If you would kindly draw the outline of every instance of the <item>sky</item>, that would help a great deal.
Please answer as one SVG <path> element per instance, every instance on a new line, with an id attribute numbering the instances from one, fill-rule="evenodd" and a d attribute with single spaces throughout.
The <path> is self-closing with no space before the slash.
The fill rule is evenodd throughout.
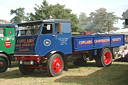
<path id="1" fill-rule="evenodd" d="M 65 5 L 65 8 L 68 8 L 72 10 L 72 13 L 77 14 L 78 17 L 81 12 L 85 12 L 87 15 L 87 17 L 90 13 L 91 12 L 96 12 L 94 11 L 100 8 L 106 8 L 107 10 L 107 12 L 114 12 L 114 16 L 115 15 L 119 17 L 121 17 L 122 13 L 126 11 L 128 8 L 128 1 L 126 0 L 48 0 L 46 1 L 50 4 L 53 4 L 54 5 L 58 3 L 62 5 Z M 24 7 L 25 9 L 25 13 L 27 13 L 34 12 L 34 8 L 32 7 L 35 7 L 35 4 L 39 4 L 38 5 L 42 4 L 43 0 L 0 0 L 0 19 L 3 19 L 9 21 L 14 17 L 14 15 L 10 15 L 10 10 L 12 9 L 16 9 L 20 7 Z M 115 23 L 115 27 L 123 28 L 122 22 L 124 22 L 120 20 L 116 25 Z"/>

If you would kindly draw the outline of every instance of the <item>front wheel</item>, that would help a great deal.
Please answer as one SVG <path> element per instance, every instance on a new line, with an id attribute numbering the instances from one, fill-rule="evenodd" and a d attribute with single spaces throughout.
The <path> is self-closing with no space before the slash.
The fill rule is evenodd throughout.
<path id="1" fill-rule="evenodd" d="M 0 73 L 3 72 L 5 72 L 7 70 L 8 66 L 8 59 L 6 55 L 2 54 L 0 54 Z"/>
<path id="2" fill-rule="evenodd" d="M 34 68 L 28 68 L 27 65 L 22 65 L 19 63 L 19 69 L 22 74 L 27 75 L 27 74 L 33 73 L 35 69 Z M 20 61 L 19 61 L 20 62 Z"/>
<path id="3" fill-rule="evenodd" d="M 50 76 L 59 76 L 62 72 L 64 68 L 64 63 L 61 55 L 59 54 L 53 54 L 49 59 L 47 63 L 47 69 Z"/>
<path id="4" fill-rule="evenodd" d="M 97 66 L 106 67 L 111 65 L 112 61 L 112 53 L 110 49 L 108 48 L 106 48 L 101 51 L 99 51 L 99 55 L 95 57 L 97 58 L 95 59 L 96 61 Z"/>

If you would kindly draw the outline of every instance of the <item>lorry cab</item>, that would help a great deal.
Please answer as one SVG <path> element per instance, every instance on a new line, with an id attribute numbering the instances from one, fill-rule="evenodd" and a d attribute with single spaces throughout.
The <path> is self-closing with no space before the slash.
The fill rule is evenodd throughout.
<path id="1" fill-rule="evenodd" d="M 67 70 L 66 59 L 65 55 L 67 54 L 71 54 L 72 52 L 71 35 L 71 27 L 70 20 L 66 19 L 50 19 L 46 20 L 38 21 L 22 23 L 18 24 L 19 29 L 25 29 L 26 31 L 19 36 L 18 35 L 16 36 L 15 49 L 15 55 L 19 61 L 19 70 L 24 74 L 28 74 L 33 72 L 35 68 L 47 69 L 51 77 L 52 76 L 56 76 L 61 74 L 63 69 Z"/>
<path id="2" fill-rule="evenodd" d="M 49 20 L 44 20 L 40 21 L 30 22 L 22 23 L 18 24 L 19 29 L 21 28 L 27 30 L 25 31 L 24 32 L 24 36 L 23 34 L 20 36 L 16 36 L 15 54 L 16 55 L 25 55 L 29 56 L 27 55 L 40 56 L 45 56 L 50 52 L 56 52 L 54 51 L 61 52 L 66 54 L 70 54 L 72 53 L 71 36 L 71 27 L 70 20 L 66 19 L 47 19 Z"/>

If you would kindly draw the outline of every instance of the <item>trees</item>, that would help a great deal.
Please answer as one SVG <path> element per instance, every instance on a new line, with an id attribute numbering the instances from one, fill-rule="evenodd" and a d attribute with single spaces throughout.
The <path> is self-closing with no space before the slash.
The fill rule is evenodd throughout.
<path id="1" fill-rule="evenodd" d="M 49 5 L 47 1 L 45 0 L 44 0 L 41 5 L 37 5 L 37 3 L 35 9 L 34 7 L 35 13 L 28 13 L 28 17 L 30 21 L 37 20 L 42 20 L 48 18 L 50 16 L 51 16 L 55 19 L 71 19 L 71 24 L 72 30 L 73 32 L 80 31 L 81 30 L 79 26 L 78 27 L 79 20 L 77 19 L 77 15 L 76 15 L 70 12 L 73 10 L 65 8 L 65 6 L 63 5 L 58 4 L 54 5 Z"/>
<path id="2" fill-rule="evenodd" d="M 82 29 L 86 29 L 85 28 L 88 24 L 86 13 L 82 12 L 79 16 L 79 24 Z"/>
<path id="3" fill-rule="evenodd" d="M 11 18 L 11 22 L 14 23 L 22 23 L 20 22 L 25 21 L 30 20 L 28 21 L 42 20 L 46 19 L 51 16 L 53 17 L 51 18 L 58 19 L 71 19 L 71 27 L 73 32 L 81 31 L 81 30 L 78 24 L 79 24 L 79 21 L 76 14 L 70 13 L 73 11 L 70 9 L 65 8 L 65 5 L 55 4 L 57 5 L 49 5 L 47 1 L 45 0 L 44 0 L 41 5 L 37 5 L 37 3 L 35 8 L 34 6 L 35 13 L 27 13 L 28 16 L 26 17 L 25 15 L 24 8 L 18 8 L 15 10 L 12 9 L 10 12 L 11 16 L 13 14 L 17 15 L 12 19 Z"/>
<path id="4" fill-rule="evenodd" d="M 96 27 L 98 31 L 99 29 L 99 32 L 103 32 L 113 30 L 114 28 L 113 24 L 117 22 L 119 18 L 119 16 L 118 18 L 115 14 L 114 16 L 114 12 L 110 12 L 109 14 L 105 8 L 99 8 L 101 9 L 97 9 L 95 12 L 91 12 L 90 15 L 88 19 L 90 20 L 90 24 L 91 23 L 97 24 L 96 25 L 95 29 Z"/>
<path id="5" fill-rule="evenodd" d="M 11 21 L 9 22 L 16 24 L 16 23 L 20 23 L 24 21 L 27 21 L 27 17 L 25 15 L 24 9 L 26 8 L 18 8 L 15 10 L 11 9 L 10 13 L 11 15 L 15 14 L 15 17 L 11 19 Z"/>
<path id="6" fill-rule="evenodd" d="M 122 15 L 123 19 L 127 19 L 128 17 L 128 9 L 124 12 L 123 13 Z"/>
<path id="7" fill-rule="evenodd" d="M 0 24 L 11 24 L 6 20 L 0 19 Z"/>
<path id="8" fill-rule="evenodd" d="M 123 12 L 122 17 L 123 21 L 125 19 L 128 19 L 128 8 L 125 12 Z M 124 27 L 127 28 L 128 26 L 126 26 L 123 22 Z"/>
<path id="9" fill-rule="evenodd" d="M 81 15 L 79 17 L 80 26 L 83 26 L 81 27 L 88 31 L 101 32 L 105 32 L 116 29 L 118 28 L 115 28 L 113 24 L 117 22 L 119 18 L 119 16 L 118 18 L 115 14 L 114 16 L 114 12 L 109 12 L 109 14 L 105 8 L 99 8 L 101 9 L 97 9 L 95 12 L 91 12 L 89 15 L 89 17 L 86 16 L 86 13 L 81 13 Z"/>

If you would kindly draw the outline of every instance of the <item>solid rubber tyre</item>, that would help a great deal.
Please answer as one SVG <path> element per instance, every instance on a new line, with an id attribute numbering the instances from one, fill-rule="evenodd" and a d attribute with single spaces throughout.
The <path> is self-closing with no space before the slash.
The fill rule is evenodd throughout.
<path id="1" fill-rule="evenodd" d="M 47 70 L 49 74 L 49 76 L 55 77 L 53 76 L 59 76 L 62 72 L 64 68 L 64 62 L 61 55 L 59 54 L 54 54 L 48 59 L 47 66 Z"/>
<path id="2" fill-rule="evenodd" d="M 8 66 L 8 57 L 4 54 L 0 54 L 0 73 L 3 72 L 5 72 L 7 70 Z"/>
<path id="3" fill-rule="evenodd" d="M 113 58 L 111 50 L 108 48 L 104 48 L 103 50 L 99 50 L 98 52 L 98 56 L 97 54 L 95 61 L 96 59 L 96 62 L 97 66 L 104 67 L 110 66 L 112 63 L 112 58 Z"/>
<path id="4" fill-rule="evenodd" d="M 19 69 L 22 74 L 27 75 L 34 72 L 35 68 L 27 68 L 27 66 L 25 65 L 20 64 L 18 60 L 19 65 Z"/>

